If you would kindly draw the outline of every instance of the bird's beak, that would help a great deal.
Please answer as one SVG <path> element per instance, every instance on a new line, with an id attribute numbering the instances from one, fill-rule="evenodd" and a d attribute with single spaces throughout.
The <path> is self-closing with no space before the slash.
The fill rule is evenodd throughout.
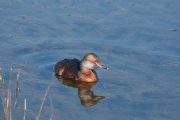
<path id="1" fill-rule="evenodd" d="M 105 69 L 109 69 L 109 68 L 102 64 L 101 67 L 101 68 Z"/>
<path id="2" fill-rule="evenodd" d="M 107 69 L 109 68 L 104 65 L 102 63 L 101 65 L 97 63 L 96 63 L 99 68 Z"/>

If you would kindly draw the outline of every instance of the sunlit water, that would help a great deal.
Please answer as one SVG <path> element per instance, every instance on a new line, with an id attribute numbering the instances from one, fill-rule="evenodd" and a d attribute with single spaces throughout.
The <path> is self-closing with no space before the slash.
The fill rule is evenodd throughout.
<path id="1" fill-rule="evenodd" d="M 8 79 L 9 81 L 10 68 L 13 68 L 11 88 L 13 107 L 12 115 L 13 119 L 23 119 L 23 112 L 19 109 L 23 107 L 25 97 L 27 101 L 27 109 L 31 111 L 26 113 L 26 119 L 29 120 L 35 119 L 39 111 L 42 100 L 48 86 L 50 86 L 41 114 L 41 120 L 49 120 L 51 115 L 54 120 L 75 120 L 120 120 L 162 120 L 178 120 L 180 117 L 180 60 L 180 17 L 179 13 L 180 9 L 180 0 L 161 0 L 157 1 L 143 0 L 130 1 L 120 0 L 112 0 L 109 4 L 106 0 L 96 1 L 97 0 L 89 1 L 77 0 L 79 1 L 64 0 L 60 1 L 56 0 L 51 1 L 49 0 L 44 1 L 28 0 L 24 1 L 18 0 L 14 1 L 8 0 L 0 2 L 0 61 L 0 65 L 5 83 L 5 88 L 7 93 Z M 65 85 L 54 76 L 53 67 L 60 59 L 69 58 L 75 58 L 82 59 L 88 52 L 94 52 L 99 56 L 105 65 L 109 67 L 109 70 L 99 69 L 96 70 L 99 76 L 99 80 L 97 84 L 90 89 L 94 94 L 100 96 L 105 96 L 105 98 L 99 101 L 96 105 L 89 107 L 82 105 L 78 93 L 78 88 Z M 16 76 L 18 67 L 20 70 L 20 76 L 19 84 L 20 90 L 18 94 L 18 108 L 14 107 L 15 99 L 15 94 Z M 0 101 L 0 117 L 3 118 L 3 105 Z"/>

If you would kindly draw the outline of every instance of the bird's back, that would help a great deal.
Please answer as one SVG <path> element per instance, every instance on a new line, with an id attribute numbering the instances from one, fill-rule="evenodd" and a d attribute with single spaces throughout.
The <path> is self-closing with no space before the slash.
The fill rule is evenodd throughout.
<path id="1" fill-rule="evenodd" d="M 78 79 L 78 73 L 80 70 L 80 61 L 77 59 L 65 59 L 63 60 L 62 60 L 57 63 L 56 64 L 54 70 L 55 68 L 55 74 L 57 75 L 61 75 L 63 78 L 75 80 L 77 77 Z"/>

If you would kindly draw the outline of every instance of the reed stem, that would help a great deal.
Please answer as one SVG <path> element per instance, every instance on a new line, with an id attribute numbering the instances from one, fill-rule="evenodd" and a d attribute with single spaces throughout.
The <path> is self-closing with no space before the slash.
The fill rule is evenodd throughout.
<path id="1" fill-rule="evenodd" d="M 27 112 L 26 105 L 26 98 L 24 101 L 24 107 L 23 112 L 24 110 L 24 115 L 23 120 L 25 120 L 26 116 L 25 118 L 26 114 L 26 110 Z"/>
<path id="2" fill-rule="evenodd" d="M 42 104 L 41 104 L 39 112 L 37 118 L 36 116 L 36 120 L 39 120 L 40 118 L 40 116 L 44 102 L 45 100 L 50 87 L 51 86 L 48 86 L 43 99 L 42 102 Z"/>

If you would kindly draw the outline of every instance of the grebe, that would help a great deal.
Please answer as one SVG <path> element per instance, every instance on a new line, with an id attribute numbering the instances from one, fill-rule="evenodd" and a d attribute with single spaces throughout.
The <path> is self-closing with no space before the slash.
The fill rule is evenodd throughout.
<path id="1" fill-rule="evenodd" d="M 88 53 L 81 61 L 77 59 L 65 59 L 58 62 L 56 64 L 54 70 L 55 68 L 55 75 L 59 75 L 66 79 L 74 80 L 78 82 L 96 82 L 97 80 L 97 75 L 95 71 L 92 69 L 98 68 L 109 69 L 104 65 L 103 65 L 99 57 L 93 53 Z"/>

